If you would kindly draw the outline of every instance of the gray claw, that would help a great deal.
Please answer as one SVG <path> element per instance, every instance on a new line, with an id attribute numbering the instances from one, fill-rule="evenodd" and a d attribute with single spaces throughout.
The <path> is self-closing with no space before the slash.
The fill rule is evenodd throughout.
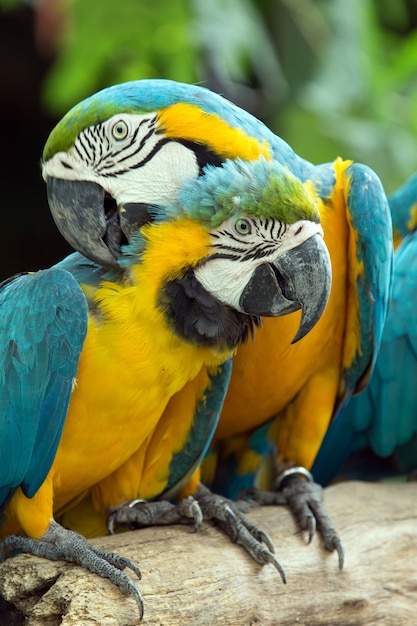
<path id="1" fill-rule="evenodd" d="M 2 541 L 0 552 L 3 553 L 7 550 L 15 550 L 52 560 L 63 560 L 80 565 L 91 572 L 108 579 L 125 595 L 132 595 L 138 605 L 140 620 L 143 616 L 144 609 L 142 596 L 138 588 L 123 570 L 128 567 L 141 579 L 141 572 L 137 565 L 127 558 L 111 552 L 106 552 L 89 543 L 83 536 L 73 531 L 65 529 L 58 524 L 52 521 L 47 531 L 40 539 L 36 540 L 23 536 L 9 535 Z"/>
<path id="2" fill-rule="evenodd" d="M 110 509 L 107 520 L 107 526 L 109 533 L 113 534 L 115 526 L 133 529 L 160 525 L 183 524 L 194 524 L 194 532 L 202 525 L 203 517 L 199 504 L 192 496 L 180 500 L 177 505 L 165 500 L 151 502 L 144 500 L 135 500 Z"/>
<path id="3" fill-rule="evenodd" d="M 323 488 L 315 482 L 310 472 L 304 468 L 296 466 L 287 468 L 279 474 L 275 486 L 278 491 L 264 491 L 253 488 L 245 490 L 239 497 L 251 498 L 257 505 L 288 505 L 300 528 L 308 533 L 308 543 L 311 543 L 317 531 L 321 537 L 325 548 L 329 551 L 338 551 L 339 570 L 343 568 L 344 560 L 344 551 L 342 543 L 332 524 L 323 504 Z M 240 503 L 236 503 L 238 509 Z"/>
<path id="4" fill-rule="evenodd" d="M 313 514 L 307 518 L 308 532 L 308 543 L 309 545 L 312 541 L 314 537 L 316 530 L 316 520 Z"/>
<path id="5" fill-rule="evenodd" d="M 286 583 L 286 578 L 284 570 L 274 553 L 274 549 L 272 541 L 267 533 L 257 528 L 239 509 L 235 503 L 213 493 L 201 484 L 195 496 L 199 503 L 205 519 L 209 519 L 213 521 L 231 538 L 232 542 L 236 543 L 245 549 L 245 550 L 259 565 L 264 565 L 269 563 L 273 565 L 279 573 L 284 584 Z"/>
<path id="6" fill-rule="evenodd" d="M 108 523 L 109 532 L 113 532 L 115 526 L 139 527 L 180 523 L 189 524 L 194 522 L 194 531 L 199 528 L 203 520 L 212 520 L 230 537 L 232 541 L 243 547 L 256 562 L 262 565 L 270 563 L 277 569 L 284 583 L 286 582 L 285 572 L 275 555 L 272 541 L 267 533 L 259 529 L 247 519 L 234 503 L 212 493 L 201 484 L 194 497 L 188 497 L 175 504 L 165 501 L 148 502 L 144 501 L 135 501 L 109 510 Z"/>

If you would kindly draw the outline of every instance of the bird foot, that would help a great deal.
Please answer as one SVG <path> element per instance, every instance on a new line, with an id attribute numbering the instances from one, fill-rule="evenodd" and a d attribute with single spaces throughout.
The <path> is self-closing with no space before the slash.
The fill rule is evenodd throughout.
<path id="1" fill-rule="evenodd" d="M 343 569 L 344 559 L 344 551 L 342 542 L 333 526 L 330 518 L 324 506 L 323 499 L 323 489 L 319 484 L 314 482 L 312 475 L 304 467 L 289 467 L 279 474 L 276 483 L 276 491 L 271 492 L 259 490 L 255 488 L 247 489 L 238 498 L 249 498 L 260 505 L 288 505 L 300 528 L 308 532 L 308 543 L 312 542 L 316 529 L 322 540 L 325 549 L 331 552 L 336 550 L 338 555 L 339 570 Z"/>
<path id="2" fill-rule="evenodd" d="M 0 562 L 6 560 L 6 552 L 15 550 L 52 560 L 61 560 L 78 564 L 91 572 L 108 579 L 125 595 L 132 595 L 136 601 L 139 609 L 140 620 L 143 616 L 143 601 L 140 591 L 123 570 L 127 568 L 131 569 L 140 580 L 141 574 L 136 564 L 129 559 L 111 552 L 106 552 L 92 545 L 80 534 L 62 527 L 53 520 L 48 529 L 40 539 L 36 540 L 25 536 L 9 535 L 0 543 Z"/>
<path id="3" fill-rule="evenodd" d="M 184 524 L 193 524 L 196 531 L 201 525 L 203 518 L 199 503 L 191 496 L 181 500 L 176 504 L 164 500 L 151 502 L 139 499 L 124 503 L 116 507 L 110 508 L 107 520 L 107 527 L 110 534 L 113 534 L 116 526 L 121 527 L 126 527 L 133 530 L 140 528 L 161 525 Z"/>
<path id="4" fill-rule="evenodd" d="M 275 555 L 273 545 L 269 536 L 249 521 L 232 501 L 212 493 L 208 488 L 200 484 L 195 495 L 181 500 L 176 505 L 166 501 L 149 502 L 136 500 L 128 505 L 121 506 L 111 510 L 108 520 L 108 527 L 110 532 L 114 532 L 115 526 L 139 527 L 180 523 L 187 524 L 194 524 L 194 531 L 199 528 L 203 520 L 211 520 L 236 543 L 245 549 L 248 554 L 258 563 L 262 565 L 270 563 L 277 569 L 284 583 L 286 582 L 285 572 Z"/>

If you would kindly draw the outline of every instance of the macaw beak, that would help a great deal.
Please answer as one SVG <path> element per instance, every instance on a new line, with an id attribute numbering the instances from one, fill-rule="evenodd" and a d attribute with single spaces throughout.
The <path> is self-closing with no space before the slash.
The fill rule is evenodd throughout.
<path id="1" fill-rule="evenodd" d="M 254 272 L 240 298 L 240 305 L 243 312 L 264 316 L 279 316 L 302 309 L 302 313 L 300 325 L 292 343 L 296 342 L 306 335 L 315 325 L 321 317 L 329 298 L 331 286 L 331 263 L 327 248 L 321 235 L 317 234 L 308 239 L 303 243 L 280 256 L 275 262 L 261 264 Z"/>
<path id="2" fill-rule="evenodd" d="M 137 230 L 152 219 L 145 205 L 140 203 L 118 206 L 115 200 L 99 185 L 93 182 L 65 180 L 52 177 L 47 177 L 47 197 L 51 212 L 58 229 L 72 247 L 91 260 L 103 266 L 118 267 L 117 261 L 121 253 L 121 246 L 127 243 L 132 232 Z"/>

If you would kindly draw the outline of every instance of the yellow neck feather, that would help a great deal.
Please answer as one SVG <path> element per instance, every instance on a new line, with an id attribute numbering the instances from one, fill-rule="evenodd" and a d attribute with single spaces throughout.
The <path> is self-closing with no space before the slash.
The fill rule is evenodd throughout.
<path id="1" fill-rule="evenodd" d="M 185 139 L 206 145 L 219 155 L 233 159 L 240 158 L 246 160 L 257 160 L 262 155 L 268 160 L 271 156 L 270 147 L 264 139 L 261 143 L 254 137 L 247 135 L 243 130 L 232 127 L 213 113 L 204 112 L 197 106 L 185 103 L 177 103 L 165 109 L 158 113 L 158 121 L 166 137 Z"/>
<path id="2" fill-rule="evenodd" d="M 186 343 L 181 338 L 174 335 L 159 305 L 160 289 L 166 282 L 181 277 L 185 268 L 194 267 L 210 253 L 210 235 L 195 221 L 185 218 L 177 221 L 146 225 L 141 231 L 147 242 L 141 261 L 130 269 L 130 281 L 122 284 L 104 281 L 95 294 L 95 300 L 103 314 L 106 327 L 116 322 L 115 333 L 119 324 L 126 324 L 126 334 L 130 333 L 140 334 L 142 342 L 150 341 L 150 350 L 153 342 L 153 349 L 173 349 L 174 344 L 180 350 L 184 358 L 195 359 L 196 355 L 207 365 L 217 365 L 227 359 L 232 353 L 228 350 L 219 350 L 214 347 L 200 347 Z"/>

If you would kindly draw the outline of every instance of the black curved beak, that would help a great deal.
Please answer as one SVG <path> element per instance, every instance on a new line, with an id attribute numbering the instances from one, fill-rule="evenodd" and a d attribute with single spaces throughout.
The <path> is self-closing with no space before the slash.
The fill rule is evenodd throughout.
<path id="1" fill-rule="evenodd" d="M 138 203 L 118 206 L 116 202 L 102 187 L 95 183 L 84 181 L 74 181 L 47 177 L 47 197 L 51 212 L 58 229 L 72 247 L 91 260 L 103 266 L 118 267 L 117 261 L 121 253 L 121 246 L 128 243 L 130 235 L 152 219 L 148 211 L 148 205 Z"/>
<path id="2" fill-rule="evenodd" d="M 255 270 L 242 294 L 239 303 L 243 312 L 263 316 L 281 316 L 301 309 L 302 313 L 300 325 L 292 343 L 296 342 L 306 335 L 320 319 L 329 298 L 331 286 L 331 263 L 327 248 L 321 235 L 316 234 L 303 243 L 280 256 L 274 263 L 264 263 Z"/>

